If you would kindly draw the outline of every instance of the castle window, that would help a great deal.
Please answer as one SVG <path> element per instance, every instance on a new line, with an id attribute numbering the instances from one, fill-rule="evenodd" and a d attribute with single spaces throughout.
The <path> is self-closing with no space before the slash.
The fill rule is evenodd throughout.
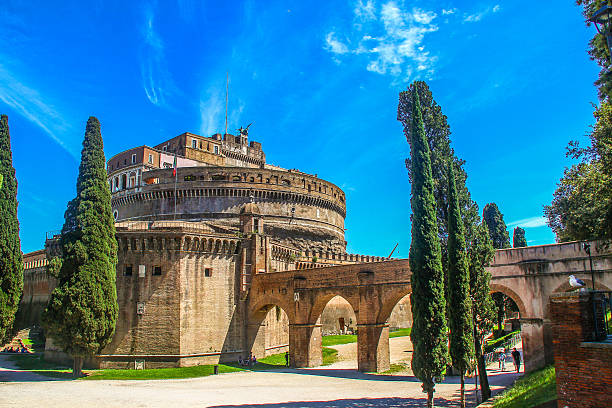
<path id="1" fill-rule="evenodd" d="M 164 152 L 168 150 L 168 146 L 166 145 L 162 147 L 162 151 L 164 151 Z"/>
<path id="2" fill-rule="evenodd" d="M 233 181 L 235 182 L 239 182 L 241 181 L 241 177 L 239 176 L 233 176 Z"/>
<path id="3" fill-rule="evenodd" d="M 127 165 L 127 160 L 125 157 L 124 161 L 124 165 Z"/>
<path id="4" fill-rule="evenodd" d="M 219 148 L 216 144 L 214 147 L 214 152 L 215 154 L 219 154 Z"/>
<path id="5" fill-rule="evenodd" d="M 153 156 L 154 155 L 150 154 L 148 156 L 148 163 L 153 164 Z"/>
<path id="6" fill-rule="evenodd" d="M 153 271 L 153 275 L 155 276 L 159 276 L 162 275 L 162 270 L 160 266 L 155 266 Z"/>
<path id="7" fill-rule="evenodd" d="M 211 175 L 211 180 L 216 181 L 222 181 L 226 179 L 225 177 L 226 176 L 221 174 Z"/>
<path id="8" fill-rule="evenodd" d="M 132 265 L 126 265 L 125 268 L 124 272 L 124 276 L 132 276 L 133 270 L 133 269 Z"/>
<path id="9" fill-rule="evenodd" d="M 255 180 L 254 177 L 250 177 L 249 181 L 252 182 L 256 181 Z"/>
<path id="10" fill-rule="evenodd" d="M 196 180 L 196 176 L 194 175 L 188 175 L 184 177 L 184 180 L 187 181 L 194 181 Z"/>
<path id="11" fill-rule="evenodd" d="M 196 139 L 192 139 L 192 148 L 197 149 L 197 141 Z"/>
<path id="12" fill-rule="evenodd" d="M 282 181 L 282 185 L 283 184 L 287 186 L 291 186 L 289 185 L 291 184 L 289 180 L 283 179 Z"/>
<path id="13" fill-rule="evenodd" d="M 136 162 L 136 154 L 132 154 L 131 161 L 132 164 L 135 164 Z"/>
<path id="14" fill-rule="evenodd" d="M 205 268 L 204 271 L 204 276 L 207 277 L 211 277 L 212 275 L 212 268 Z"/>

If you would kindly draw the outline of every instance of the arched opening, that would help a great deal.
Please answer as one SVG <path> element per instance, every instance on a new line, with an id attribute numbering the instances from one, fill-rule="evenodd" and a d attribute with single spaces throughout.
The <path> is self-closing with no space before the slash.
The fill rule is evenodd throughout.
<path id="1" fill-rule="evenodd" d="M 290 321 L 289 317 L 278 301 L 271 299 L 263 304 L 256 307 L 249 317 L 247 341 L 246 353 L 242 358 L 247 359 L 251 353 L 258 360 L 277 354 L 285 353 L 289 351 L 289 327 Z"/>
<path id="2" fill-rule="evenodd" d="M 354 303 L 335 293 L 329 293 L 321 296 L 316 300 L 311 313 L 310 321 L 316 324 L 310 335 L 312 345 L 318 345 L 317 336 L 321 339 L 321 346 L 320 351 L 320 355 L 314 356 L 313 361 L 317 361 L 321 364 L 326 365 L 334 363 L 334 368 L 345 369 L 358 369 L 358 348 L 357 344 L 358 330 L 358 317 L 355 312 L 355 308 L 358 304 L 358 299 L 349 299 Z"/>

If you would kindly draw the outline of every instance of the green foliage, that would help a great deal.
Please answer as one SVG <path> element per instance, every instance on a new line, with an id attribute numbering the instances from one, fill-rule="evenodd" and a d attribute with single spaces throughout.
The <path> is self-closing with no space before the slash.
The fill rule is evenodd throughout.
<path id="1" fill-rule="evenodd" d="M 490 284 L 491 274 L 485 269 L 493 259 L 494 251 L 489 235 L 488 230 L 484 222 L 476 228 L 476 238 L 473 244 L 473 249 L 470 253 L 469 267 L 470 271 L 470 294 L 472 301 L 474 320 L 477 334 L 481 338 L 492 330 L 496 315 L 496 308 L 490 292 Z"/>
<path id="2" fill-rule="evenodd" d="M 410 138 L 411 151 L 410 172 L 412 183 L 411 193 L 412 221 L 412 239 L 409 254 L 410 268 L 412 272 L 411 284 L 412 288 L 411 299 L 413 322 L 411 337 L 413 345 L 412 371 L 423 382 L 423 391 L 428 393 L 428 400 L 432 401 L 435 382 L 443 376 L 448 360 L 447 337 L 448 332 L 445 313 L 446 305 L 444 294 L 444 278 L 441 259 L 441 252 L 436 215 L 436 205 L 434 195 L 434 182 L 432 176 L 429 147 L 422 119 L 418 92 L 412 90 L 412 97 L 412 129 L 406 133 Z M 398 117 L 405 116 L 401 110 L 405 108 L 400 101 Z"/>
<path id="3" fill-rule="evenodd" d="M 17 181 L 12 161 L 12 155 L 7 115 L 1 115 L 0 120 L 0 175 L 3 181 L 0 190 L 0 238 L 0 344 L 10 337 L 15 316 L 22 293 L 23 287 L 23 265 L 19 234 L 19 223 L 17 217 Z"/>
<path id="4" fill-rule="evenodd" d="M 528 246 L 527 243 L 524 229 L 520 227 L 515 227 L 513 231 L 513 247 L 515 248 L 524 247 Z"/>
<path id="5" fill-rule="evenodd" d="M 606 42 L 605 36 L 599 33 L 593 27 L 593 37 L 589 42 L 589 46 L 588 53 L 591 59 L 595 61 L 601 68 L 598 79 L 595 84 L 598 88 L 599 94 L 599 98 L 603 100 L 612 96 L 612 73 L 608 69 L 611 61 Z M 588 21 L 598 9 L 607 4 L 607 0 L 576 0 L 576 4 L 583 7 L 583 15 L 585 19 L 585 23 L 590 27 L 592 23 Z"/>
<path id="6" fill-rule="evenodd" d="M 62 263 L 59 272 L 59 283 L 52 293 L 49 303 L 43 315 L 43 323 L 48 333 L 63 350 L 76 357 L 91 356 L 101 351 L 110 341 L 114 333 L 118 310 L 115 284 L 117 256 L 114 222 L 111 211 L 110 194 L 106 180 L 105 161 L 99 121 L 91 116 L 87 123 L 77 183 L 77 196 L 68 203 L 61 239 Z"/>
<path id="7" fill-rule="evenodd" d="M 488 340 L 486 343 L 485 347 L 484 352 L 487 353 L 494 351 L 496 348 L 504 346 L 503 345 L 503 344 L 516 334 L 520 333 L 520 330 L 515 330 L 517 331 L 514 331 L 497 338 Z"/>
<path id="8" fill-rule="evenodd" d="M 612 105 L 606 101 L 593 113 L 597 123 L 593 126 L 593 131 L 588 135 L 590 140 L 589 146 L 583 148 L 575 141 L 569 144 L 567 155 L 582 161 L 565 170 L 564 174 L 557 186 L 551 205 L 544 207 L 545 215 L 551 228 L 560 242 L 576 240 L 608 239 L 612 238 Z"/>
<path id="9" fill-rule="evenodd" d="M 472 309 L 469 282 L 469 274 L 463 224 L 461 217 L 454 175 L 453 166 L 449 164 L 448 169 L 449 190 L 448 249 L 448 286 L 449 298 L 450 354 L 453 366 L 459 370 L 462 374 L 470 368 L 474 353 L 473 344 Z"/>
<path id="10" fill-rule="evenodd" d="M 59 278 L 59 274 L 61 269 L 62 263 L 62 258 L 58 256 L 57 256 L 50 259 L 47 266 L 47 273 L 52 276 L 56 278 Z"/>
<path id="11" fill-rule="evenodd" d="M 557 399 L 555 369 L 552 365 L 531 373 L 519 378 L 513 386 L 505 390 L 495 402 L 492 408 L 514 408 L 535 407 L 550 401 Z"/>
<path id="12" fill-rule="evenodd" d="M 488 203 L 483 210 L 483 220 L 487 225 L 492 242 L 493 248 L 497 249 L 510 248 L 510 243 L 509 236 L 506 225 L 503 219 L 503 216 L 495 203 Z"/>

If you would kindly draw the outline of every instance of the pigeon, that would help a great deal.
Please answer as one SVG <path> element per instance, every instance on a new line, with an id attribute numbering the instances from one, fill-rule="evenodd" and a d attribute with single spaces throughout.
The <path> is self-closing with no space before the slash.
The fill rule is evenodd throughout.
<path id="1" fill-rule="evenodd" d="M 569 278 L 569 283 L 571 287 L 576 288 L 581 288 L 585 286 L 585 282 L 578 278 L 577 279 L 574 275 L 570 275 Z"/>

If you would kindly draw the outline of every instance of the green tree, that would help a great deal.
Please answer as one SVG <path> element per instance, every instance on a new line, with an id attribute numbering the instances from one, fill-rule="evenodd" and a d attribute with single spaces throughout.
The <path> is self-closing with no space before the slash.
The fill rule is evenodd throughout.
<path id="1" fill-rule="evenodd" d="M 411 192 L 412 224 L 412 239 L 409 254 L 410 266 L 412 273 L 411 283 L 412 287 L 411 300 L 413 319 L 411 338 L 413 345 L 412 369 L 416 377 L 422 381 L 423 391 L 427 393 L 427 406 L 432 407 L 436 381 L 442 377 L 448 360 L 447 337 L 447 327 L 445 314 L 446 304 L 444 296 L 444 286 L 440 244 L 437 235 L 436 208 L 433 194 L 434 186 L 432 176 L 429 149 L 421 115 L 418 92 L 412 92 L 413 126 L 411 133 L 411 171 L 412 179 Z"/>
<path id="2" fill-rule="evenodd" d="M 550 205 L 543 208 L 548 224 L 556 235 L 557 241 L 562 242 L 576 240 L 612 239 L 612 106 L 609 102 L 605 101 L 595 110 L 594 115 L 596 122 L 588 136 L 590 142 L 588 146 L 582 147 L 575 141 L 569 143 L 567 156 L 581 161 L 566 169 L 553 195 L 553 200 Z"/>
<path id="3" fill-rule="evenodd" d="M 49 303 L 44 313 L 43 322 L 48 333 L 63 350 L 74 357 L 73 376 L 82 375 L 83 358 L 100 352 L 110 341 L 114 333 L 118 310 L 115 281 L 116 277 L 117 249 L 114 223 L 110 203 L 110 192 L 106 181 L 105 160 L 99 121 L 94 117 L 90 117 L 87 123 L 80 164 L 75 198 L 68 203 L 61 237 L 62 259 L 59 275 L 59 283 L 52 293 Z"/>
<path id="4" fill-rule="evenodd" d="M 461 407 L 465 408 L 465 372 L 470 369 L 474 353 L 473 340 L 472 313 L 469 282 L 469 274 L 463 224 L 460 211 L 453 168 L 453 164 L 449 162 L 448 171 L 449 188 L 448 231 L 448 270 L 449 296 L 450 354 L 453 366 L 460 372 L 461 382 Z"/>
<path id="5" fill-rule="evenodd" d="M 12 155 L 7 115 L 1 115 L 0 120 L 0 218 L 2 222 L 0 226 L 0 343 L 4 343 L 10 335 L 12 330 L 15 316 L 23 290 L 23 265 L 19 234 L 19 223 L 17 217 L 17 181 L 12 161 Z"/>
<path id="6" fill-rule="evenodd" d="M 506 225 L 503 219 L 503 216 L 495 203 L 488 203 L 483 210 L 483 219 L 488 228 L 493 247 L 496 249 L 510 248 L 510 243 L 509 236 Z"/>
<path id="7" fill-rule="evenodd" d="M 474 326 L 474 346 L 481 387 L 481 393 L 483 401 L 488 399 L 491 395 L 491 391 L 489 386 L 484 357 L 483 350 L 484 337 L 491 332 L 496 315 L 496 308 L 490 292 L 490 283 L 491 275 L 485 268 L 489 265 L 493 258 L 494 254 L 494 249 L 491 242 L 488 229 L 484 222 L 475 228 L 476 233 L 469 256 L 470 286 L 470 295 L 472 302 L 472 311 Z"/>
<path id="8" fill-rule="evenodd" d="M 513 231 L 513 248 L 526 247 L 527 243 L 524 229 L 520 227 L 515 227 Z"/>
<path id="9" fill-rule="evenodd" d="M 594 29 L 594 37 L 589 42 L 589 46 L 588 53 L 591 59 L 595 61 L 601 68 L 598 79 L 595 84 L 598 88 L 599 94 L 599 98 L 603 100 L 609 98 L 612 93 L 612 72 L 608 69 L 611 61 L 608 48 L 607 47 L 605 35 L 600 34 Z M 577 0 L 576 4 L 583 7 L 583 13 L 587 27 L 592 24 L 589 20 L 597 10 L 608 3 L 607 0 Z"/>

